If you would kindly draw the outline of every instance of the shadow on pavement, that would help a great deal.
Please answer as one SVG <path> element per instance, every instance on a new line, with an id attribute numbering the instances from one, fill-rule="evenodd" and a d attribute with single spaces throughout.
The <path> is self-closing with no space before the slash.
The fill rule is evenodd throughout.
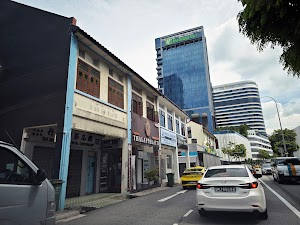
<path id="1" fill-rule="evenodd" d="M 236 224 L 240 225 L 245 224 L 249 224 L 253 225 L 255 224 L 259 224 L 261 220 L 260 219 L 256 219 L 254 215 L 251 213 L 242 213 L 224 212 L 207 212 L 207 216 L 203 217 L 199 215 L 201 218 L 201 223 L 203 220 L 204 224 L 229 224 Z"/>

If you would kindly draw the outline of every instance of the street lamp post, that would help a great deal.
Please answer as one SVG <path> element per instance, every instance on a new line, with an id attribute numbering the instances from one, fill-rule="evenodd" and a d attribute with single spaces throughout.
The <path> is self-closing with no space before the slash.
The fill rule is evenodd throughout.
<path id="1" fill-rule="evenodd" d="M 282 126 L 281 122 L 278 108 L 276 100 L 272 97 L 268 96 L 264 96 L 260 98 L 262 98 L 267 97 L 273 100 L 275 103 L 277 111 L 279 123 L 280 124 L 281 134 L 284 148 L 284 152 L 286 153 L 284 153 L 287 157 L 288 153 L 286 147 L 285 139 L 284 136 L 282 128 Z"/>

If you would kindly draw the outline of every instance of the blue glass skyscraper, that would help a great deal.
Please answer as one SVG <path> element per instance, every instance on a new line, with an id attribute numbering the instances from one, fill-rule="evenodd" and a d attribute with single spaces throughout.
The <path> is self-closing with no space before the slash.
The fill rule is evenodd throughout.
<path id="1" fill-rule="evenodd" d="M 212 87 L 210 79 L 207 50 L 203 27 L 202 26 L 183 31 L 155 39 L 155 45 L 157 53 L 157 71 L 158 89 L 180 107 L 189 114 L 192 120 L 201 124 L 211 132 L 213 132 L 214 124 L 214 114 L 212 92 Z"/>

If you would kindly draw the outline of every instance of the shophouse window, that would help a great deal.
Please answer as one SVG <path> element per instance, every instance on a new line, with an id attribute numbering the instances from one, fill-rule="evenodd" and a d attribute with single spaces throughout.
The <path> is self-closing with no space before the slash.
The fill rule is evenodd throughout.
<path id="1" fill-rule="evenodd" d="M 79 56 L 83 58 L 85 58 L 85 51 L 81 49 L 79 49 Z"/>
<path id="2" fill-rule="evenodd" d="M 161 126 L 164 127 L 165 127 L 165 112 L 161 109 L 159 109 L 159 121 Z"/>
<path id="3" fill-rule="evenodd" d="M 174 120 L 176 121 L 176 133 L 180 134 L 180 123 L 178 119 Z"/>
<path id="4" fill-rule="evenodd" d="M 168 129 L 173 131 L 173 119 L 172 115 L 169 114 L 167 115 Z"/>
<path id="5" fill-rule="evenodd" d="M 192 138 L 192 136 L 191 127 L 187 127 L 187 130 L 188 138 Z"/>
<path id="6" fill-rule="evenodd" d="M 154 105 L 148 102 L 148 101 L 146 102 L 147 112 L 147 118 L 152 121 L 154 121 Z"/>
<path id="7" fill-rule="evenodd" d="M 97 67 L 99 67 L 100 61 L 101 60 L 97 59 L 93 58 L 93 65 Z"/>
<path id="8" fill-rule="evenodd" d="M 168 169 L 172 169 L 172 155 L 167 155 L 167 167 Z"/>
<path id="9" fill-rule="evenodd" d="M 185 125 L 182 121 L 181 124 L 181 135 L 185 136 Z"/>
<path id="10" fill-rule="evenodd" d="M 132 112 L 141 116 L 143 115 L 143 108 L 142 97 L 141 97 L 134 93 L 132 93 Z"/>
<path id="11" fill-rule="evenodd" d="M 124 89 L 123 85 L 114 80 L 110 78 L 109 77 L 108 97 L 108 101 L 109 103 L 114 105 L 120 108 L 124 109 Z"/>
<path id="12" fill-rule="evenodd" d="M 78 60 L 77 78 L 76 81 L 76 89 L 81 91 L 98 98 L 100 97 L 100 71 L 79 59 Z"/>

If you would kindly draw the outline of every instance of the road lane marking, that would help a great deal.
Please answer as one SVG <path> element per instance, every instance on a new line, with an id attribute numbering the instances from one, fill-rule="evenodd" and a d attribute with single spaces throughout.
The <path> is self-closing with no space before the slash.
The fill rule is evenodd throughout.
<path id="1" fill-rule="evenodd" d="M 193 211 L 194 210 L 190 210 L 182 217 L 186 217 L 190 215 Z"/>
<path id="2" fill-rule="evenodd" d="M 175 194 L 162 199 L 158 200 L 158 202 L 164 202 L 180 194 L 182 194 L 186 192 L 188 190 L 184 190 L 179 192 L 178 192 Z"/>
<path id="3" fill-rule="evenodd" d="M 300 218 L 300 212 L 286 200 L 276 192 L 264 182 L 263 183 L 262 179 L 259 179 L 261 183 L 262 182 L 276 197 L 277 197 L 293 212 Z"/>

